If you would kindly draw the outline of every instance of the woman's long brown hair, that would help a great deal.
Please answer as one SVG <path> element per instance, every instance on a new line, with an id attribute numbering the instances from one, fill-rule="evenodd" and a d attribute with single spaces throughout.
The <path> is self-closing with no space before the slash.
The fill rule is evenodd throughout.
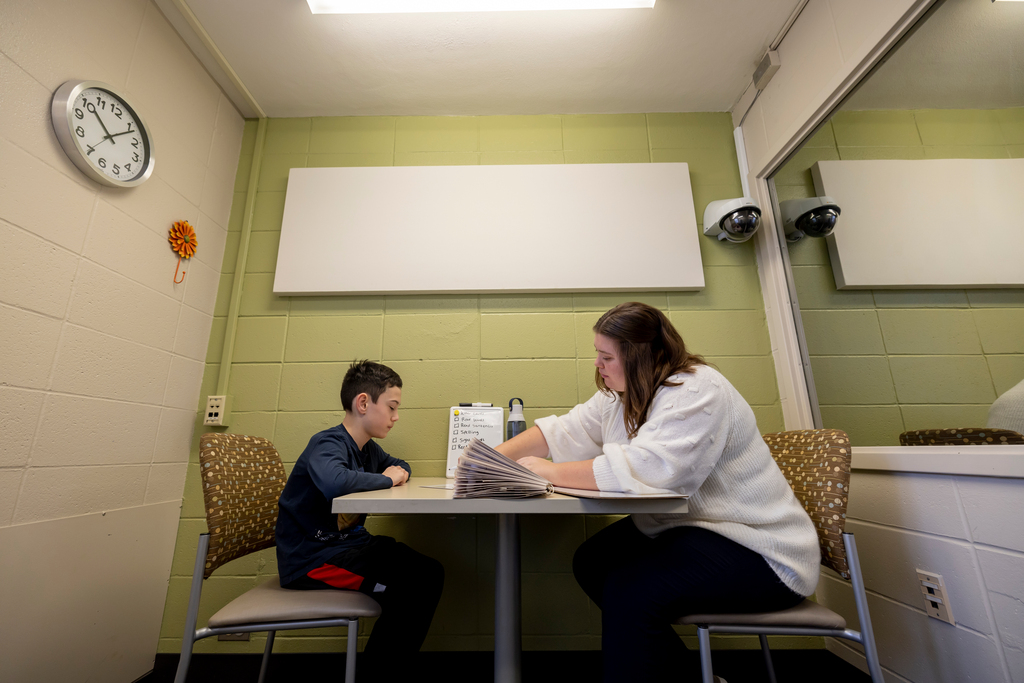
<path id="1" fill-rule="evenodd" d="M 638 302 L 626 302 L 604 313 L 594 326 L 593 331 L 616 342 L 625 378 L 625 391 L 617 392 L 624 404 L 624 419 L 629 438 L 634 438 L 641 427 L 646 421 L 657 390 L 662 386 L 678 386 L 679 383 L 669 381 L 669 377 L 680 372 L 693 373 L 695 366 L 707 364 L 702 357 L 688 352 L 680 335 L 665 315 L 657 308 Z M 599 390 L 612 394 L 597 369 L 595 379 Z"/>

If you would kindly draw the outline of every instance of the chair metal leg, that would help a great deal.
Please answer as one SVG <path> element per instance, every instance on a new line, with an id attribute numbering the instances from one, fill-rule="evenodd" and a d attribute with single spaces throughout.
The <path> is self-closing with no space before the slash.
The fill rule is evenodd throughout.
<path id="1" fill-rule="evenodd" d="M 267 632 L 267 640 L 258 679 L 258 683 L 264 683 L 269 662 L 270 655 L 272 651 L 275 638 L 277 632 L 272 630 Z"/>
<path id="2" fill-rule="evenodd" d="M 710 632 L 706 626 L 698 626 L 698 637 L 702 676 L 702 683 L 714 683 L 713 669 L 712 664 L 710 642 Z"/>
<path id="3" fill-rule="evenodd" d="M 855 539 L 853 533 L 843 533 L 842 535 L 846 549 L 856 607 L 860 623 L 861 641 L 864 648 L 866 660 L 873 683 L 885 683 L 879 660 L 872 627 Z"/>
<path id="4" fill-rule="evenodd" d="M 767 637 L 765 634 L 758 634 L 768 674 L 769 683 L 777 683 Z"/>
<path id="5" fill-rule="evenodd" d="M 347 648 L 345 670 L 345 683 L 354 683 L 355 679 L 355 673 L 357 649 L 358 629 L 359 618 L 353 618 L 349 620 L 347 631 Z"/>
<path id="6" fill-rule="evenodd" d="M 209 534 L 201 534 L 199 540 L 196 556 L 182 643 L 181 653 L 174 683 L 184 683 L 186 679 L 194 643 L 203 578 L 209 543 Z"/>

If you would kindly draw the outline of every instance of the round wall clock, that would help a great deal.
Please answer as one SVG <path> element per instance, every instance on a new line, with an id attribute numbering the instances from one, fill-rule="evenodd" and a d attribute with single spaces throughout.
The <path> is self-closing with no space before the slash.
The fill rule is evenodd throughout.
<path id="1" fill-rule="evenodd" d="M 56 135 L 64 151 L 80 170 L 91 179 L 108 186 L 117 187 L 132 187 L 140 184 L 149 178 L 154 168 L 153 142 L 150 133 L 137 109 L 126 95 L 116 92 L 111 86 L 95 81 L 67 81 L 55 91 L 51 105 L 51 118 Z"/>

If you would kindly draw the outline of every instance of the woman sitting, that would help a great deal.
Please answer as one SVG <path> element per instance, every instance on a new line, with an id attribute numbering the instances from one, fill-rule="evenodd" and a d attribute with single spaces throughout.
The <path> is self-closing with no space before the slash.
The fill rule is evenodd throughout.
<path id="1" fill-rule="evenodd" d="M 573 570 L 579 585 L 602 610 L 602 641 L 605 681 L 676 681 L 685 660 L 685 648 L 670 624 L 686 614 L 771 611 L 791 607 L 816 590 L 821 556 L 815 529 L 762 440 L 751 408 L 724 376 L 687 350 L 680 335 L 662 312 L 642 303 L 624 303 L 605 313 L 594 326 L 598 393 L 563 416 L 538 419 L 535 426 L 497 448 L 558 486 L 639 493 L 671 491 L 690 496 L 687 514 L 637 514 L 615 522 L 584 542 L 574 555 Z"/>

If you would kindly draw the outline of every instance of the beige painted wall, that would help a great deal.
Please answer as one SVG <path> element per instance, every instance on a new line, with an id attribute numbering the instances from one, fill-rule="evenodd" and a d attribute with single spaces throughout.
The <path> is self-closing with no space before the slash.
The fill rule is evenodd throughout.
<path id="1" fill-rule="evenodd" d="M 151 1 L 109 0 L 73 4 L 52 0 L 4 1 L 0 38 L 0 230 L 6 256 L 0 275 L 0 468 L 0 585 L 17 587 L 17 593 L 0 593 L 0 633 L 21 633 L 19 641 L 3 638 L 2 667 L 20 680 L 132 680 L 151 668 L 168 576 L 192 430 L 219 279 L 243 127 L 242 119 Z M 130 190 L 103 188 L 84 177 L 58 147 L 48 109 L 53 91 L 68 79 L 100 80 L 131 94 L 155 136 L 156 172 L 146 184 Z M 181 285 L 171 283 L 177 258 L 167 245 L 167 228 L 183 218 L 197 227 L 200 248 Z M 53 581 L 67 580 L 58 593 L 66 608 L 50 616 L 32 595 L 54 596 Z M 132 634 L 126 638 L 108 637 L 104 624 Z M 51 563 L 63 561 L 74 566 L 53 576 Z M 51 639 L 55 624 L 45 618 L 59 615 L 60 639 Z"/>

